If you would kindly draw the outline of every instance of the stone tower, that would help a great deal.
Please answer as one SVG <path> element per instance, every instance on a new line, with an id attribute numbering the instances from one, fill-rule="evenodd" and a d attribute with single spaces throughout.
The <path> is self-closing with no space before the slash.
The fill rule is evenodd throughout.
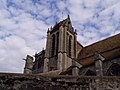
<path id="1" fill-rule="evenodd" d="M 24 71 L 25 74 L 32 74 L 33 62 L 33 57 L 32 57 L 29 55 L 28 54 L 25 60 L 26 61 Z"/>
<path id="2" fill-rule="evenodd" d="M 76 33 L 73 28 L 71 22 L 69 15 L 68 16 L 65 20 L 64 20 L 58 23 L 55 24 L 53 28 L 48 29 L 47 35 L 47 39 L 46 48 L 44 62 L 44 70 L 42 71 L 46 72 L 58 70 L 64 71 L 67 68 L 72 65 L 72 60 L 75 60 L 76 58 L 76 48 L 77 42 L 76 40 L 77 36 L 76 38 Z"/>

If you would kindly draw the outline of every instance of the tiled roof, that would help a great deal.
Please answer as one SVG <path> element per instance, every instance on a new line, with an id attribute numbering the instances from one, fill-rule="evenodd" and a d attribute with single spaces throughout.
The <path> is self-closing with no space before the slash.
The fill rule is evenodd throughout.
<path id="1" fill-rule="evenodd" d="M 77 57 L 78 62 L 79 62 L 84 65 L 88 65 L 93 63 L 94 61 L 94 57 L 93 57 L 95 53 L 96 52 L 97 52 L 104 56 L 105 58 L 105 60 L 107 60 L 111 58 L 113 58 L 117 56 L 120 56 L 120 34 L 118 34 L 116 35 L 101 41 L 95 43 L 88 46 L 82 48 L 82 49 L 78 55 L 78 59 Z"/>

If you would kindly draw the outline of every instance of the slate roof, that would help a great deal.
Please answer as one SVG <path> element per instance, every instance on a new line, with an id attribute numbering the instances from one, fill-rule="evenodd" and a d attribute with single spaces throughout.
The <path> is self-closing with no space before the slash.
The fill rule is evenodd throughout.
<path id="1" fill-rule="evenodd" d="M 77 60 L 78 60 L 78 62 L 84 66 L 92 64 L 94 61 L 94 55 L 96 51 L 102 55 L 103 55 L 104 58 L 105 56 L 105 60 L 110 60 L 108 59 L 114 58 L 118 56 L 120 56 L 120 34 L 118 34 L 114 36 L 108 38 L 95 43 L 85 47 L 84 46 L 80 52 L 79 52 Z"/>

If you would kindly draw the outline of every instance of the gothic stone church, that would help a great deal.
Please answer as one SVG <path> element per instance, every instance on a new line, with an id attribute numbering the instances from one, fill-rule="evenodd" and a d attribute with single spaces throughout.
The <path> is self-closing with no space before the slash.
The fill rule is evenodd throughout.
<path id="1" fill-rule="evenodd" d="M 77 34 L 73 27 L 69 16 L 66 19 L 60 22 L 55 24 L 54 26 L 49 29 L 48 28 L 47 37 L 46 49 L 41 51 L 41 52 L 35 54 L 34 57 L 27 55 L 26 60 L 24 71 L 24 73 L 31 74 L 40 74 L 53 75 L 57 74 L 62 75 L 78 75 L 97 76 L 120 76 L 120 34 L 118 34 L 109 38 L 103 40 L 84 47 L 77 41 Z"/>

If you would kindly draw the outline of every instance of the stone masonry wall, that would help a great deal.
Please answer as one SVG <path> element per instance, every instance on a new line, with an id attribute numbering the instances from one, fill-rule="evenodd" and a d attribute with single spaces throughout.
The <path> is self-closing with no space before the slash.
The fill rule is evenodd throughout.
<path id="1" fill-rule="evenodd" d="M 45 76 L 39 75 L 35 75 L 23 74 L 7 73 L 0 73 L 0 90 L 120 90 L 120 77 L 99 77 L 85 76 L 87 77 L 83 76 L 67 76 L 63 75 L 53 76 L 43 75 Z"/>

